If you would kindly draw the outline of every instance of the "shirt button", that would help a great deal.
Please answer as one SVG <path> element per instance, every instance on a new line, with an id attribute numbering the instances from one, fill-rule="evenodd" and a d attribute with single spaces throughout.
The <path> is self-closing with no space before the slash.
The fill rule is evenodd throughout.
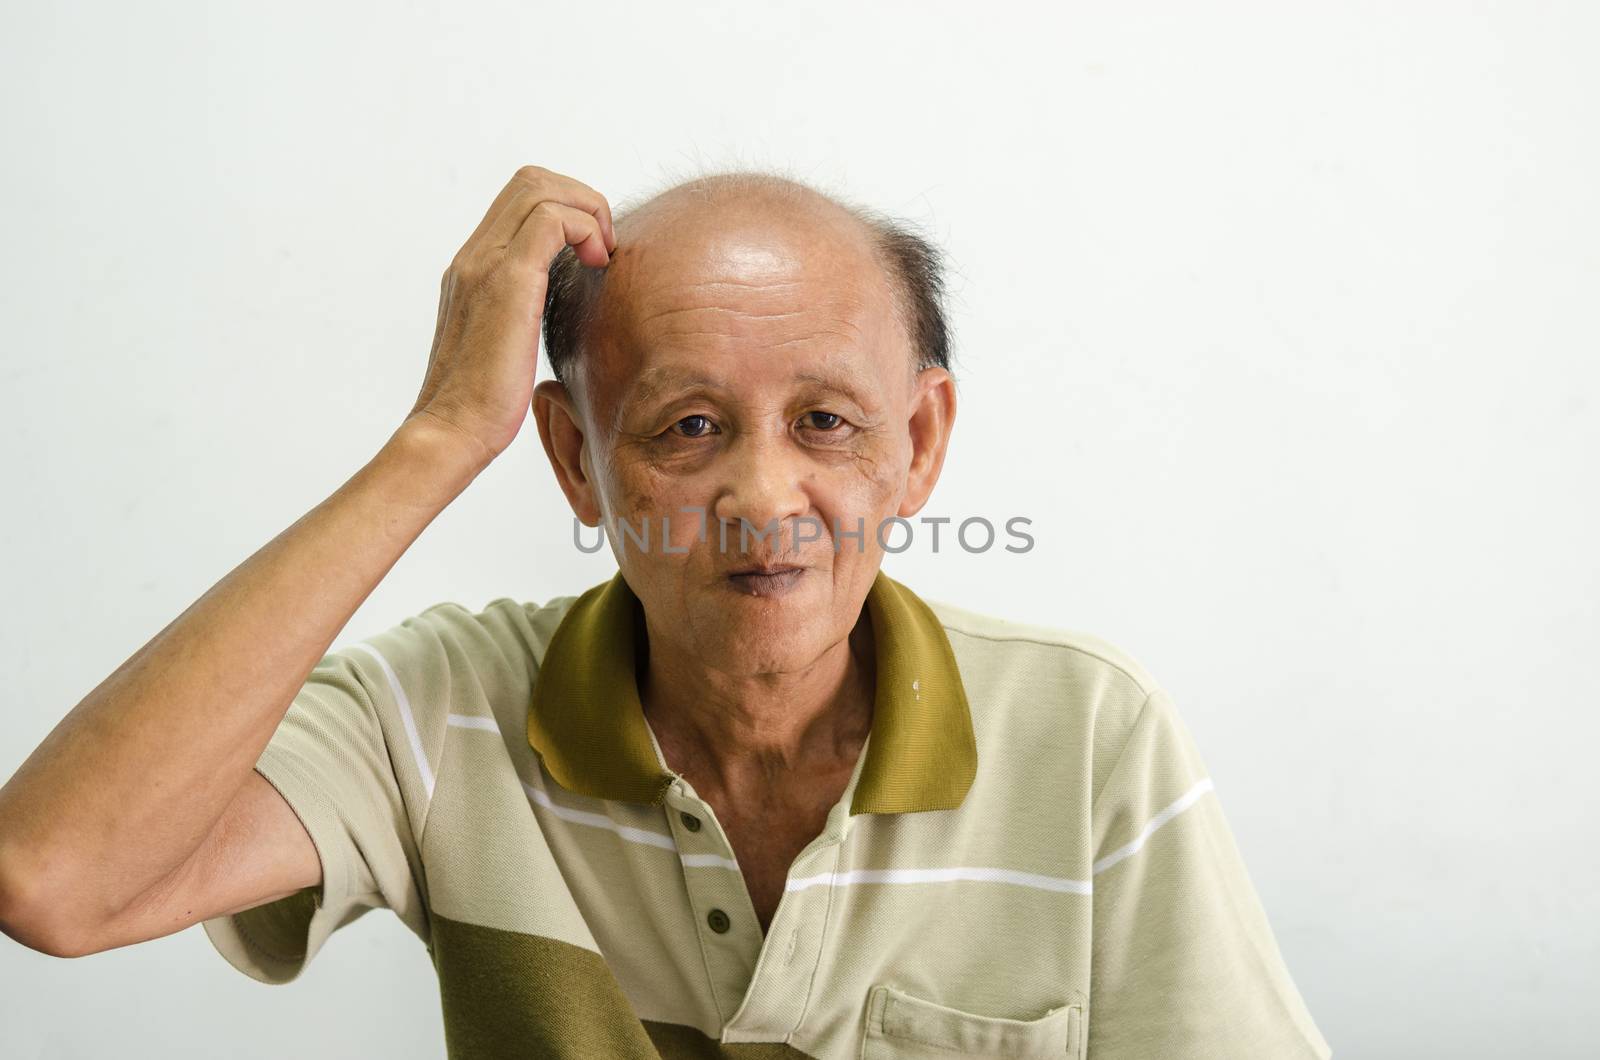
<path id="1" fill-rule="evenodd" d="M 731 925 L 728 915 L 719 908 L 712 908 L 708 914 L 707 921 L 712 930 L 718 933 L 726 933 Z"/>
<path id="2" fill-rule="evenodd" d="M 680 815 L 683 826 L 691 832 L 698 832 L 701 827 L 701 822 L 699 818 L 687 812 L 682 812 Z"/>

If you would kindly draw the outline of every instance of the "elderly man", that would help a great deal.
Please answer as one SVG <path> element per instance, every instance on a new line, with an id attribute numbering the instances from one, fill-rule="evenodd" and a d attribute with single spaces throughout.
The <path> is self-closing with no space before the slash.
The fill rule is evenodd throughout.
<path id="1" fill-rule="evenodd" d="M 1329 1057 L 1284 965 L 1196 749 L 1167 694 L 1128 654 L 1085 634 L 1022 625 L 925 599 L 881 571 L 884 521 L 919 512 L 937 481 L 956 415 L 936 250 L 892 221 L 778 176 L 733 172 L 680 184 L 614 219 L 603 196 L 572 178 L 527 166 L 507 184 L 445 274 L 434 347 L 417 404 L 377 457 L 329 498 L 219 583 L 90 694 L 0 791 L 0 922 L 23 943 L 58 955 L 90 954 L 199 923 L 231 964 L 265 983 L 292 981 L 336 929 L 372 908 L 389 907 L 425 943 L 439 978 L 449 1054 L 462 1057 Z M 557 479 L 579 521 L 605 530 L 620 569 L 608 582 L 539 605 L 498 598 L 478 612 L 443 602 L 348 648 L 327 650 L 351 614 L 432 518 L 513 440 L 531 407 Z M 541 317 L 555 378 L 533 385 Z"/>

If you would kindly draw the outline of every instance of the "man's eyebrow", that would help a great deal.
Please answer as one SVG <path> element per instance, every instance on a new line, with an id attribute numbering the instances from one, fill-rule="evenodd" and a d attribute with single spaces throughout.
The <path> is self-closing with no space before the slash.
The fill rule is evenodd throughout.
<path id="1" fill-rule="evenodd" d="M 624 396 L 624 404 L 637 404 L 647 402 L 670 390 L 697 387 L 716 389 L 717 385 L 715 381 L 701 373 L 674 367 L 663 366 L 645 371 L 637 377 Z"/>
<path id="2" fill-rule="evenodd" d="M 842 394 L 859 405 L 864 405 L 860 393 L 849 376 L 812 371 L 796 373 L 795 380 L 802 382 L 809 383 L 817 387 Z"/>

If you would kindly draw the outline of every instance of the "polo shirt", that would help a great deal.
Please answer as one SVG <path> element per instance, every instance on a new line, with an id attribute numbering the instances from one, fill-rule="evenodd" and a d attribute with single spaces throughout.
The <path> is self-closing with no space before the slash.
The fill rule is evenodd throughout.
<path id="1" fill-rule="evenodd" d="M 761 930 L 731 846 L 712 808 L 667 764 L 638 700 L 635 650 L 644 633 L 642 605 L 622 577 L 540 604 L 497 598 L 476 613 L 453 601 L 437 604 L 372 637 L 332 650 L 315 666 L 256 765 L 306 826 L 324 868 L 321 886 L 204 923 L 206 935 L 229 964 L 265 984 L 294 981 L 334 931 L 374 908 L 389 908 L 424 944 L 439 978 L 445 1039 L 450 1057 L 1051 1058 L 1325 1058 L 1332 1055 L 1291 979 L 1195 745 L 1168 695 L 1131 656 L 1090 634 L 1025 625 L 924 598 L 880 570 L 865 601 L 874 639 L 876 685 L 871 729 L 850 779 L 819 834 L 796 856 L 768 931 Z"/>

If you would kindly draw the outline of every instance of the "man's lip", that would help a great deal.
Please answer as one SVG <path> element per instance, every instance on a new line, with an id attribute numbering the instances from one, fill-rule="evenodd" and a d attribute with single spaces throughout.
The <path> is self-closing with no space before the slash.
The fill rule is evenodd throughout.
<path id="1" fill-rule="evenodd" d="M 770 575 L 806 569 L 797 565 L 780 565 L 771 567 L 751 567 L 727 572 L 730 577 L 749 575 Z"/>

